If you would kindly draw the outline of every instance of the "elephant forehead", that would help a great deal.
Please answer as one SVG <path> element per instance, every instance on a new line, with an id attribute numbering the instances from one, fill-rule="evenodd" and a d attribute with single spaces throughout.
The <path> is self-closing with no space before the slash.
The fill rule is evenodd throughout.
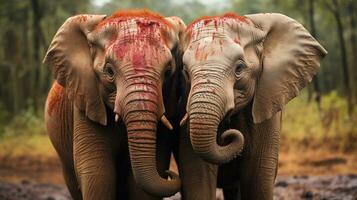
<path id="1" fill-rule="evenodd" d="M 104 47 L 107 48 L 112 45 L 112 43 L 119 40 L 123 40 L 127 43 L 140 42 L 148 42 L 152 45 L 159 43 L 167 43 L 168 39 L 168 29 L 161 24 L 155 21 L 148 20 L 143 18 L 133 18 L 135 19 L 120 20 L 113 22 L 108 22 L 104 27 L 104 25 L 99 29 L 97 29 L 98 35 L 102 36 L 108 40 Z"/>
<path id="2" fill-rule="evenodd" d="M 150 10 L 141 9 L 143 10 L 138 10 L 132 9 L 134 10 L 120 10 L 114 13 L 99 24 L 98 27 L 101 27 L 106 25 L 115 24 L 119 23 L 123 21 L 127 21 L 135 19 L 140 20 L 149 20 L 153 22 L 155 22 L 167 27 L 172 28 L 172 24 L 167 21 L 164 17 L 157 13 L 149 11 Z"/>
<path id="3" fill-rule="evenodd" d="M 160 21 L 153 19 L 141 17 L 119 17 L 113 19 L 107 20 L 99 24 L 96 29 L 99 33 L 110 41 L 106 46 L 109 46 L 111 42 L 120 38 L 130 38 L 134 40 L 141 40 L 144 38 L 148 38 L 152 40 L 150 41 L 157 42 L 163 42 L 167 45 L 169 38 L 168 32 L 170 31 L 171 27 L 167 25 Z"/>
<path id="4" fill-rule="evenodd" d="M 128 37 L 124 37 L 114 41 L 109 50 L 113 56 L 117 59 L 121 61 L 125 60 L 131 62 L 134 68 L 139 68 L 157 65 L 165 61 L 168 57 L 169 52 L 160 42 L 160 41 L 155 38 L 142 37 L 138 38 Z"/>
<path id="5" fill-rule="evenodd" d="M 132 20 L 121 21 L 114 27 L 110 27 L 112 33 L 114 32 L 114 34 L 110 40 L 105 46 L 106 51 L 110 53 L 112 57 L 120 61 L 125 61 L 130 62 L 135 69 L 158 65 L 170 58 L 170 52 L 166 45 L 166 39 L 164 31 L 161 29 L 161 25 L 158 23 L 153 21 L 140 19 L 130 19 Z M 113 32 L 113 28 L 115 29 Z"/>
<path id="6" fill-rule="evenodd" d="M 227 35 L 223 35 L 222 37 L 218 38 L 214 38 L 213 36 L 201 38 L 191 42 L 185 52 L 183 60 L 187 61 L 189 60 L 197 62 L 208 62 L 214 60 L 222 62 L 227 60 L 224 59 L 228 59 L 227 62 L 230 60 L 236 60 L 236 57 L 242 54 L 243 50 L 239 42 L 239 36 L 237 35 L 234 40 L 230 39 Z"/>
<path id="7" fill-rule="evenodd" d="M 220 32 L 224 32 L 232 26 L 232 24 L 237 23 L 242 23 L 249 24 L 248 20 L 244 16 L 240 16 L 233 13 L 226 13 L 226 14 L 219 16 L 205 16 L 197 19 L 188 25 L 187 29 L 186 30 L 186 36 L 190 37 L 192 41 L 208 35 L 213 37 L 218 36 L 216 34 Z"/>

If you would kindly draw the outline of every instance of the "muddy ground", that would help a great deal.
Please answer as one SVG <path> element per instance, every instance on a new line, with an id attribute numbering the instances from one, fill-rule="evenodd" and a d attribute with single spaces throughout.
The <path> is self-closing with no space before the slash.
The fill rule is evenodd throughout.
<path id="1" fill-rule="evenodd" d="M 278 176 L 275 184 L 274 199 L 281 200 L 309 199 L 330 200 L 357 200 L 357 156 L 354 154 L 344 154 L 333 151 L 333 152 L 320 151 L 316 148 L 315 150 L 300 152 L 300 154 L 296 154 L 296 150 L 292 151 L 283 151 L 280 155 Z M 43 158 L 39 156 L 36 158 L 23 157 L 11 158 L 0 157 L 0 200 L 66 200 L 71 199 L 63 181 L 60 165 L 56 157 L 52 158 Z M 223 199 L 222 191 L 217 189 L 217 199 Z M 174 196 L 166 200 L 179 200 L 181 195 L 177 194 Z M 177 171 L 176 166 L 173 164 L 170 169 Z"/>
<path id="2" fill-rule="evenodd" d="M 275 186 L 274 199 L 281 200 L 310 199 L 314 199 L 325 200 L 329 199 L 357 200 L 357 174 L 349 174 L 351 175 L 327 176 L 305 176 L 283 177 L 278 177 Z M 41 183 L 33 183 L 27 180 L 16 183 L 0 182 L 0 199 L 3 200 L 67 200 L 71 199 L 65 186 L 61 185 Z M 221 190 L 217 190 L 217 199 L 223 199 Z M 180 199 L 178 194 L 171 198 L 166 198 L 174 200 Z"/>

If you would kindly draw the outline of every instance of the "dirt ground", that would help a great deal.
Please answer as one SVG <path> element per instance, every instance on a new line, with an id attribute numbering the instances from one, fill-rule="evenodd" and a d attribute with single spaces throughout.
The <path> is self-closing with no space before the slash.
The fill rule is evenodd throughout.
<path id="1" fill-rule="evenodd" d="M 279 170 L 278 176 L 275 184 L 274 199 L 281 200 L 310 199 L 330 199 L 357 200 L 357 155 L 345 153 L 315 149 L 304 150 L 295 148 L 293 149 L 285 149 L 280 153 Z M 49 159 L 20 157 L 15 159 L 11 158 L 0 158 L 0 200 L 67 200 L 71 199 L 65 186 L 61 173 L 61 168 L 58 161 L 55 157 Z M 217 199 L 223 199 L 222 191 L 217 189 Z M 175 196 L 167 199 L 174 200 L 180 199 L 180 195 L 176 194 Z M 175 168 L 174 164 L 171 168 Z"/>

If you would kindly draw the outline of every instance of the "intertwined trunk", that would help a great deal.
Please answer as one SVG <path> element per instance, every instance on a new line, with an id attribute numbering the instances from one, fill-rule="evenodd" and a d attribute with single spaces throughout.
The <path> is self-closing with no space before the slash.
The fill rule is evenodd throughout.
<path id="1" fill-rule="evenodd" d="M 124 122 L 127 128 L 129 149 L 130 156 L 134 177 L 138 185 L 140 185 L 146 192 L 160 196 L 170 196 L 176 193 L 180 188 L 180 181 L 176 175 L 169 173 L 172 179 L 171 181 L 161 178 L 156 167 L 156 131 L 161 103 L 160 95 L 160 91 L 156 84 L 149 84 L 145 77 L 140 78 L 137 79 L 126 88 L 127 93 L 124 98 L 123 117 Z M 151 83 L 155 82 L 151 79 Z"/>
<path id="2" fill-rule="evenodd" d="M 213 80 L 208 81 L 198 78 L 192 81 L 193 85 L 191 89 L 191 94 L 189 102 L 189 110 L 188 110 L 190 118 L 189 124 L 191 141 L 194 151 L 207 161 L 213 163 L 220 164 L 225 163 L 232 159 L 240 153 L 243 147 L 244 139 L 242 135 L 238 130 L 232 129 L 227 130 L 222 135 L 222 140 L 225 141 L 230 137 L 231 142 L 224 146 L 217 145 L 217 132 L 219 124 L 226 114 L 226 107 L 227 101 L 225 93 L 226 93 L 222 85 L 222 81 L 217 78 Z M 211 77 L 221 77 L 215 74 Z M 202 77 L 197 74 L 195 75 L 198 77 Z"/>

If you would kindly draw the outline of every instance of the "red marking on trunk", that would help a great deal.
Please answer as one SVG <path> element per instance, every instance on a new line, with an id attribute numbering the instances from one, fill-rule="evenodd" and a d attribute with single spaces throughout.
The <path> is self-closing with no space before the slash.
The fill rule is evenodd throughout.
<path id="1" fill-rule="evenodd" d="M 223 51 L 223 44 L 222 40 L 219 40 L 220 48 L 221 51 Z"/>
<path id="2" fill-rule="evenodd" d="M 195 50 L 195 57 L 198 61 L 200 58 L 201 53 L 199 52 L 201 52 L 200 48 L 200 44 L 198 44 L 198 46 Z"/>
<path id="3" fill-rule="evenodd" d="M 62 100 L 64 99 L 62 98 L 64 94 L 64 88 L 56 82 L 52 87 L 49 94 L 48 101 L 48 114 L 51 116 L 54 110 L 58 107 L 58 103 Z"/>
<path id="4" fill-rule="evenodd" d="M 204 54 L 203 60 L 204 59 L 205 60 L 207 60 L 208 54 L 209 53 Z"/>
<path id="5" fill-rule="evenodd" d="M 240 41 L 240 40 L 239 36 L 235 38 L 234 41 L 235 43 L 240 44 L 241 44 Z"/>

